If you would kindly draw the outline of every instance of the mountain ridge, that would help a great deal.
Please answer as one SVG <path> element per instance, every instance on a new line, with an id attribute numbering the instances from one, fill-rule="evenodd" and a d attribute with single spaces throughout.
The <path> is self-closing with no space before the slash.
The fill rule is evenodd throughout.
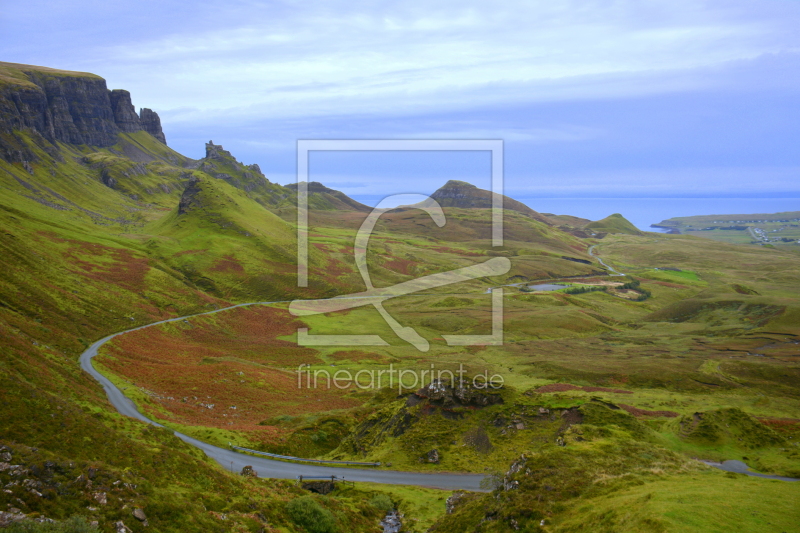
<path id="1" fill-rule="evenodd" d="M 443 207 L 478 208 L 492 208 L 494 193 L 463 181 L 455 180 L 450 180 L 432 194 L 431 197 Z M 550 219 L 520 202 L 504 195 L 499 194 L 504 209 L 515 211 L 551 226 L 556 225 Z"/>

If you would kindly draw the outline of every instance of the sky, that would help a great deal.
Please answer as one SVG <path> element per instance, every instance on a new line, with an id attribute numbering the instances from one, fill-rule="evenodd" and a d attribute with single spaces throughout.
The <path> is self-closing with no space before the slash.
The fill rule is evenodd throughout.
<path id="1" fill-rule="evenodd" d="M 370 2 L 140 1 L 74 0 L 69 2 L 0 0 L 0 60 L 97 73 L 112 87 L 130 90 L 135 106 L 158 111 L 169 145 L 190 158 L 204 156 L 204 143 L 213 138 L 246 164 L 258 163 L 271 182 L 295 182 L 297 139 L 503 139 L 505 193 L 543 212 L 572 208 L 564 199 L 575 199 L 573 214 L 597 218 L 624 206 L 638 205 L 637 226 L 671 216 L 705 214 L 702 199 L 709 199 L 707 210 L 746 209 L 749 198 L 762 209 L 800 210 L 800 28 L 800 2 L 787 0 L 737 1 L 654 0 L 481 2 Z M 372 205 L 388 193 L 431 193 L 449 179 L 460 179 L 488 189 L 490 168 L 486 153 L 350 153 L 316 153 L 310 163 L 310 177 Z M 653 210 L 641 209 L 644 197 Z"/>

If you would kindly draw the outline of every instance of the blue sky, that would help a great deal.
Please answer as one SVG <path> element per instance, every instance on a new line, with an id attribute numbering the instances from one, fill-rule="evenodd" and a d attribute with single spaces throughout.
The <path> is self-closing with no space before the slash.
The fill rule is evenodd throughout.
<path id="1" fill-rule="evenodd" d="M 203 156 L 203 143 L 212 138 L 246 163 L 258 163 L 273 182 L 294 181 L 296 138 L 394 138 L 505 139 L 506 193 L 546 212 L 546 198 L 796 198 L 800 196 L 800 20 L 800 3 L 793 1 L 616 1 L 436 2 L 296 2 L 117 2 L 77 0 L 62 4 L 33 0 L 24 3 L 4 1 L 0 15 L 0 60 L 94 72 L 108 79 L 109 87 L 130 89 L 135 106 L 153 108 L 160 113 L 169 145 L 190 157 Z M 488 186 L 488 166 L 480 156 L 386 154 L 382 161 L 360 154 L 327 158 L 323 153 L 312 167 L 312 177 L 367 202 L 394 192 L 432 192 L 447 179 L 464 179 Z"/>

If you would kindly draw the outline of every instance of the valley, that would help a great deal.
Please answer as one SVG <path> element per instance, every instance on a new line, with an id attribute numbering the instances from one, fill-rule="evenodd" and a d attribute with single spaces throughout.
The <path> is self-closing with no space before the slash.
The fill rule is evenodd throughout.
<path id="1" fill-rule="evenodd" d="M 324 184 L 309 183 L 309 287 L 297 285 L 297 188 L 271 182 L 257 165 L 242 163 L 220 145 L 207 142 L 204 159 L 192 160 L 169 148 L 155 112 L 135 110 L 126 91 L 108 91 L 99 76 L 0 62 L 0 331 L 2 335 L 0 445 L 1 520 L 79 519 L 110 532 L 120 520 L 132 531 L 304 531 L 305 507 L 332 531 L 373 531 L 392 508 L 403 512 L 403 531 L 735 531 L 788 531 L 797 527 L 800 484 L 712 469 L 706 462 L 741 461 L 759 473 L 800 479 L 800 251 L 792 245 L 766 246 L 707 239 L 702 230 L 672 234 L 643 233 L 618 213 L 596 221 L 540 212 L 504 196 L 504 246 L 491 246 L 491 193 L 461 181 L 445 181 L 437 191 L 447 223 L 440 228 L 422 211 L 404 206 L 381 215 L 365 253 L 372 282 L 381 289 L 503 257 L 510 271 L 386 299 L 385 311 L 428 342 L 424 352 L 397 336 L 376 307 L 364 306 L 311 315 L 292 314 L 290 302 L 348 295 L 366 290 L 353 254 L 356 233 L 371 209 Z M 264 452 L 319 460 L 381 463 L 369 472 L 263 459 L 230 451 L 230 444 Z M 493 290 L 502 289 L 502 343 L 475 345 L 449 343 L 447 337 L 493 333 Z M 299 345 L 299 328 L 313 335 L 378 335 L 383 345 Z M 294 477 L 341 474 L 347 481 L 326 494 L 309 493 Z M 408 381 L 376 387 L 369 377 L 390 367 L 408 372 Z M 304 376 L 354 375 L 342 388 L 323 379 L 313 388 Z M 90 365 L 128 398 L 112 397 L 88 371 Z M 466 379 L 433 382 L 415 378 L 434 369 Z M 476 376 L 501 376 L 502 387 L 480 388 Z"/>

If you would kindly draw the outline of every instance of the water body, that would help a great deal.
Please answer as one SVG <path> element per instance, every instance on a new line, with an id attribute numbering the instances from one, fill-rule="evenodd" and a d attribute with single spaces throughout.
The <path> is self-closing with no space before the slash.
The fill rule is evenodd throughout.
<path id="1" fill-rule="evenodd" d="M 527 288 L 531 290 L 538 291 L 554 291 L 564 289 L 566 285 L 552 284 L 539 284 L 537 285 L 529 285 Z"/>
<path id="2" fill-rule="evenodd" d="M 722 214 L 741 214 L 774 213 L 800 210 L 800 198 L 543 198 L 516 196 L 511 196 L 539 212 L 576 216 L 593 220 L 598 220 L 614 213 L 620 213 L 642 231 L 661 231 L 649 226 L 674 217 Z"/>

